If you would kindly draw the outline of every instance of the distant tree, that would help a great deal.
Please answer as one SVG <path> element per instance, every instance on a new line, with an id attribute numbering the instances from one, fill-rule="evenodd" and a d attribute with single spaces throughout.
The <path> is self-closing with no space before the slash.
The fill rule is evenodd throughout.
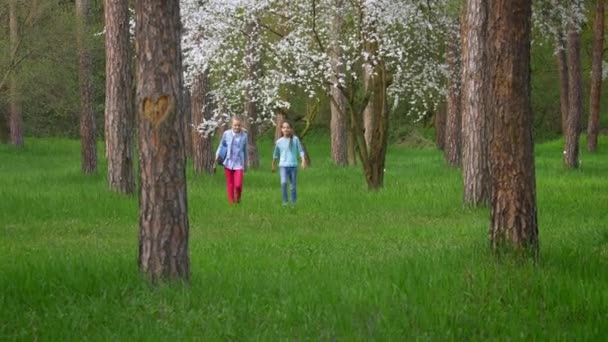
<path id="1" fill-rule="evenodd" d="M 582 109 L 582 73 L 581 68 L 580 45 L 581 33 L 577 27 L 570 26 L 567 36 L 567 52 L 566 50 L 568 69 L 568 98 L 569 110 L 566 122 L 564 157 L 564 163 L 566 167 L 570 169 L 579 167 L 580 140 Z"/>
<path id="2" fill-rule="evenodd" d="M 153 281 L 164 279 L 188 280 L 190 274 L 188 248 L 189 227 L 185 169 L 186 165 L 182 97 L 183 83 L 182 74 L 180 5 L 178 0 L 137 0 L 135 4 L 136 26 L 136 107 L 138 124 L 140 189 L 139 212 L 140 223 L 139 238 L 139 269 Z"/>
<path id="3" fill-rule="evenodd" d="M 590 101 L 590 111 L 587 128 L 587 147 L 589 151 L 594 152 L 597 150 L 599 127 L 600 105 L 601 94 L 602 76 L 604 29 L 604 19 L 605 13 L 604 4 L 604 0 L 596 0 L 593 46 L 592 61 L 592 65 Z"/>
<path id="4" fill-rule="evenodd" d="M 451 29 L 447 44 L 446 58 L 446 62 L 449 72 L 447 84 L 446 115 L 445 141 L 444 152 L 447 163 L 453 167 L 460 167 L 462 163 L 462 122 L 461 99 L 462 64 L 460 40 L 460 23 L 456 21 L 453 28 Z"/>
<path id="5" fill-rule="evenodd" d="M 260 33 L 261 28 L 258 22 L 257 16 L 255 16 L 247 22 L 245 26 L 245 34 L 247 38 L 246 44 L 245 55 L 243 59 L 245 65 L 246 79 L 248 82 L 245 92 L 245 126 L 247 130 L 248 142 L 248 168 L 255 169 L 259 168 L 259 157 L 257 145 L 258 129 L 258 103 L 257 94 L 259 90 L 255 87 L 262 72 L 261 63 L 262 54 L 260 53 L 261 45 Z"/>
<path id="6" fill-rule="evenodd" d="M 12 64 L 11 69 L 9 86 L 10 92 L 10 107 L 9 122 L 10 140 L 11 144 L 21 148 L 24 144 L 23 133 L 23 121 L 21 99 L 21 95 L 19 89 L 19 80 L 15 70 L 17 61 L 17 52 L 20 44 L 17 0 L 9 0 L 9 15 L 11 63 Z"/>
<path id="7" fill-rule="evenodd" d="M 330 105 L 331 116 L 330 123 L 331 147 L 332 159 L 335 164 L 339 166 L 349 165 L 348 152 L 348 131 L 346 111 L 347 106 L 346 99 L 341 91 L 336 87 L 330 87 L 329 91 L 331 100 Z M 344 23 L 343 15 L 341 14 L 344 0 L 335 0 L 335 7 L 333 7 L 333 19 L 330 24 L 329 33 L 329 50 L 330 62 L 333 73 L 330 80 L 331 84 L 337 84 L 339 78 L 335 75 L 345 74 L 344 56 L 344 52 L 340 44 Z"/>
<path id="8" fill-rule="evenodd" d="M 560 32 L 557 39 L 558 41 L 558 46 L 562 46 L 556 50 L 557 60 L 560 95 L 560 113 L 562 134 L 565 135 L 567 130 L 567 120 L 570 109 L 569 102 L 569 86 L 568 65 L 565 47 L 566 45 L 566 40 L 564 34 Z"/>
<path id="9" fill-rule="evenodd" d="M 93 107 L 93 91 L 92 68 L 92 55 L 88 39 L 90 33 L 89 24 L 90 0 L 76 0 L 77 39 L 78 49 L 78 69 L 80 88 L 80 126 L 81 148 L 81 165 L 82 171 L 86 174 L 91 174 L 97 171 L 96 130 L 95 117 Z"/>
<path id="10" fill-rule="evenodd" d="M 465 0 L 462 35 L 462 88 L 461 92 L 462 132 L 462 163 L 464 186 L 464 205 L 480 206 L 489 204 L 490 194 L 490 183 L 488 149 L 489 134 L 488 119 L 487 92 L 489 88 L 489 66 L 487 60 L 488 41 L 487 36 L 487 2 L 483 0 Z"/>
<path id="11" fill-rule="evenodd" d="M 192 85 L 191 108 L 192 123 L 195 127 L 201 124 L 204 120 L 208 120 L 212 117 L 214 108 L 213 99 L 211 95 L 211 82 L 208 69 L 201 72 Z M 212 144 L 213 140 L 211 135 L 202 135 L 193 129 L 186 132 L 191 132 L 192 139 L 193 153 L 192 159 L 195 173 L 199 174 L 203 172 L 210 174 L 214 172 L 214 160 L 215 155 Z"/>
<path id="12" fill-rule="evenodd" d="M 129 18 L 128 0 L 105 0 L 105 12 L 106 78 L 105 124 L 106 151 L 108 162 L 108 180 L 110 188 L 115 191 L 130 194 L 135 191 L 133 142 L 134 128 L 134 113 L 132 101 L 132 77 L 130 65 Z"/>
<path id="13" fill-rule="evenodd" d="M 532 128 L 530 69 L 531 21 L 531 0 L 494 0 L 490 3 L 488 24 L 490 47 L 489 51 L 490 79 L 491 83 L 489 101 L 491 112 L 490 164 L 492 181 L 490 240 L 493 250 L 512 249 L 523 251 L 529 250 L 537 256 L 538 244 L 538 234 L 536 200 L 536 190 Z"/>

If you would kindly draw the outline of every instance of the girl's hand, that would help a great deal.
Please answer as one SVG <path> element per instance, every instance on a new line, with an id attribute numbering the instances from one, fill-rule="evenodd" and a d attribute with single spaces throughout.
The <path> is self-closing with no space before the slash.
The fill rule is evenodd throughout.
<path id="1" fill-rule="evenodd" d="M 301 168 L 303 169 L 307 168 L 307 165 L 305 161 L 303 159 L 301 163 Z"/>
<path id="2" fill-rule="evenodd" d="M 275 173 L 275 167 L 273 164 L 271 168 L 271 173 Z"/>

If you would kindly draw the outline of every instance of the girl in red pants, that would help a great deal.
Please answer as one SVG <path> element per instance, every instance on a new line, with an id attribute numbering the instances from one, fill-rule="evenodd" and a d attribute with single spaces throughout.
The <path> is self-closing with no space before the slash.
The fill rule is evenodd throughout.
<path id="1" fill-rule="evenodd" d="M 247 167 L 247 148 L 248 138 L 247 134 L 242 127 L 242 120 L 238 117 L 233 117 L 231 123 L 232 129 L 225 131 L 221 139 L 220 144 L 216 152 L 216 161 L 224 166 L 227 186 L 228 199 L 231 204 L 240 203 L 243 183 L 243 174 Z"/>

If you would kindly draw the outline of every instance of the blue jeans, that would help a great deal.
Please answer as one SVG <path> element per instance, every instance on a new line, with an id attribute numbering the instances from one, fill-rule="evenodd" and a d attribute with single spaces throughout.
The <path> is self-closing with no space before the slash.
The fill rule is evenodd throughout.
<path id="1" fill-rule="evenodd" d="M 291 184 L 291 201 L 294 205 L 297 200 L 297 189 L 296 185 L 297 171 L 297 167 L 280 167 L 280 178 L 282 195 L 283 203 L 286 204 L 288 203 L 288 193 L 287 189 L 288 185 L 288 179 Z"/>

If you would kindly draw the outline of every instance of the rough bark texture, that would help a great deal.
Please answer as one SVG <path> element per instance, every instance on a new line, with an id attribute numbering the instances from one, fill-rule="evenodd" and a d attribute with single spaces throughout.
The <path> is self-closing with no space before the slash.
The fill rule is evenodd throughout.
<path id="1" fill-rule="evenodd" d="M 330 103 L 331 115 L 330 126 L 332 159 L 335 164 L 339 166 L 343 166 L 348 165 L 347 142 L 348 128 L 347 130 L 346 100 L 341 90 L 334 86 L 330 86 L 330 93 L 331 99 Z M 345 67 L 341 60 L 343 52 L 339 44 L 343 23 L 342 17 L 336 12 L 331 23 L 329 35 L 330 35 L 329 56 L 330 54 L 332 68 L 335 74 L 345 74 Z M 336 0 L 335 4 L 338 9 L 342 7 L 343 0 Z M 337 84 L 337 77 L 332 77 L 332 83 Z"/>
<path id="2" fill-rule="evenodd" d="M 80 125 L 81 147 L 81 165 L 82 171 L 86 174 L 93 174 L 97 169 L 96 132 L 95 116 L 93 109 L 93 91 L 92 68 L 92 54 L 90 50 L 88 41 L 89 29 L 89 22 L 90 0 L 76 0 L 77 35 L 78 55 L 79 84 L 80 92 Z"/>
<path id="3" fill-rule="evenodd" d="M 557 42 L 558 49 L 557 54 L 558 74 L 559 78 L 560 98 L 560 104 L 561 124 L 562 134 L 566 135 L 566 126 L 569 110 L 569 100 L 568 67 L 565 46 L 565 38 L 560 34 L 561 38 Z"/>
<path id="4" fill-rule="evenodd" d="M 180 16 L 178 0 L 137 0 L 135 6 L 136 20 L 138 24 L 136 29 L 137 65 L 136 82 L 137 86 L 136 101 L 137 119 L 139 123 L 140 222 L 139 239 L 139 269 L 153 281 L 161 279 L 189 279 L 188 233 L 189 228 L 185 168 L 185 147 L 183 125 L 182 87 L 183 87 L 180 39 Z"/>
<path id="5" fill-rule="evenodd" d="M 213 105 L 210 93 L 210 86 L 209 71 L 207 69 L 198 76 L 192 88 L 191 105 L 191 115 L 194 126 L 198 126 L 204 119 L 209 119 L 212 117 Z M 193 165 L 195 173 L 199 174 L 204 172 L 210 174 L 214 173 L 214 156 L 212 135 L 206 137 L 194 130 L 191 135 L 192 136 L 193 158 Z"/>
<path id="6" fill-rule="evenodd" d="M 573 29 L 568 31 L 567 50 L 568 74 L 568 83 L 569 87 L 568 92 L 569 111 L 566 123 L 565 143 L 564 152 L 564 165 L 568 168 L 578 168 L 579 164 L 579 146 L 581 126 L 582 106 L 582 81 L 580 51 L 580 32 Z"/>
<path id="7" fill-rule="evenodd" d="M 134 113 L 132 101 L 132 76 L 130 68 L 129 17 L 128 0 L 105 0 L 104 14 L 105 18 L 106 68 L 105 128 L 106 150 L 108 169 L 108 181 L 111 189 L 122 193 L 131 194 L 135 192 L 133 139 L 134 131 Z"/>
<path id="8" fill-rule="evenodd" d="M 9 83 L 10 95 L 10 107 L 9 122 L 10 140 L 11 144 L 21 148 L 24 144 L 23 133 L 23 122 L 21 100 L 21 94 L 20 94 L 17 74 L 15 70 L 11 74 Z M 9 3 L 9 21 L 10 41 L 11 61 L 15 62 L 16 60 L 17 49 L 19 42 L 19 33 L 17 9 L 17 0 L 11 0 Z"/>
<path id="9" fill-rule="evenodd" d="M 462 160 L 462 133 L 461 110 L 461 67 L 460 48 L 457 35 L 455 34 L 448 40 L 447 47 L 446 60 L 450 75 L 447 86 L 448 87 L 447 100 L 447 109 L 444 152 L 447 163 L 453 167 L 460 167 Z"/>
<path id="10" fill-rule="evenodd" d="M 467 0 L 465 4 L 462 41 L 463 57 L 463 80 L 461 97 L 462 123 L 462 163 L 464 186 L 463 200 L 465 205 L 479 206 L 489 204 L 490 194 L 490 182 L 488 152 L 488 117 L 486 101 L 489 85 L 487 57 L 487 2 L 483 0 Z"/>
<path id="11" fill-rule="evenodd" d="M 493 0 L 489 8 L 489 63 L 491 67 L 490 78 L 491 83 L 489 107 L 491 111 L 491 126 L 490 159 L 492 182 L 490 240 L 493 250 L 512 249 L 523 252 L 530 251 L 536 256 L 538 245 L 538 235 L 536 202 L 534 157 L 532 131 L 530 68 L 531 0 Z"/>
<path id="12" fill-rule="evenodd" d="M 602 70 L 603 51 L 604 31 L 604 0 L 596 0 L 596 9 L 594 27 L 593 52 L 592 57 L 592 68 L 590 94 L 590 111 L 587 129 L 587 149 L 592 152 L 596 152 L 597 148 L 599 129 L 600 104 L 601 96 Z"/>

